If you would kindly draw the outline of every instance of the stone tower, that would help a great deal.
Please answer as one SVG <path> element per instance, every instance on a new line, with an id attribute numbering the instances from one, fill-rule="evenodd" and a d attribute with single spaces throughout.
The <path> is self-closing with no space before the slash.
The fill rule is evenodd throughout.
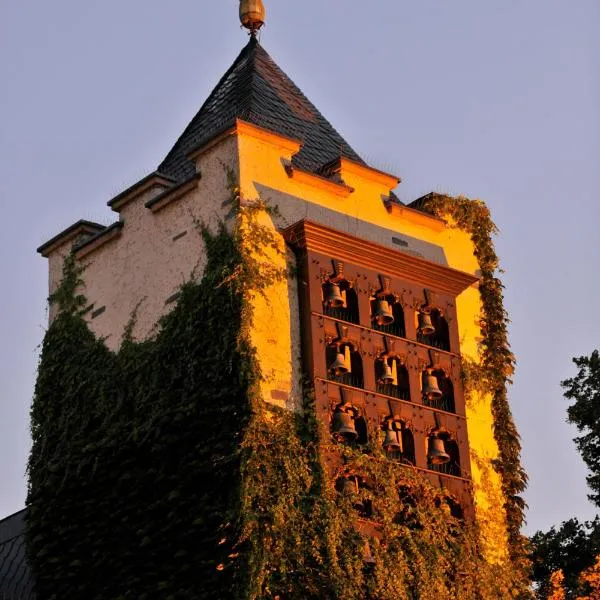
<path id="1" fill-rule="evenodd" d="M 123 340 L 140 344 L 160 337 L 160 319 L 172 313 L 182 298 L 182 284 L 201 281 L 211 258 L 200 236 L 236 233 L 248 208 L 256 221 L 249 238 L 258 231 L 268 247 L 247 251 L 286 273 L 245 294 L 253 311 L 244 328 L 260 377 L 253 386 L 267 427 L 288 415 L 314 419 L 312 442 L 323 481 L 319 493 L 329 510 L 347 501 L 361 553 L 356 564 L 341 558 L 338 567 L 347 577 L 358 568 L 364 590 L 355 597 L 395 597 L 367 582 L 388 564 L 381 558 L 391 549 L 384 517 L 388 509 L 401 514 L 416 501 L 407 483 L 378 501 L 378 482 L 368 460 L 410 475 L 411 484 L 431 495 L 431 502 L 457 523 L 478 527 L 482 560 L 494 568 L 510 570 L 519 559 L 520 492 L 517 437 L 508 441 L 497 431 L 512 425 L 504 388 L 512 358 L 498 359 L 505 370 L 499 377 L 468 383 L 492 365 L 489 334 L 505 323 L 503 310 L 494 322 L 488 293 L 495 276 L 482 261 L 475 233 L 464 226 L 453 207 L 470 205 L 468 200 L 429 195 L 404 205 L 393 192 L 401 178 L 369 166 L 270 57 L 252 32 L 251 38 L 157 169 L 107 203 L 118 219 L 109 227 L 86 221 L 74 223 L 38 249 L 48 259 L 50 295 L 61 289 L 67 256 L 85 268 L 80 275 L 86 302 L 83 318 L 88 328 L 113 353 L 122 352 Z M 331 591 L 315 595 L 312 579 L 296 566 L 311 591 L 302 596 L 287 580 L 262 573 L 262 588 L 247 597 L 335 597 Z M 238 554 L 257 552 L 240 544 L 229 547 L 228 558 L 194 563 L 225 578 L 230 568 L 252 581 L 252 558 L 236 563 Z M 220 580 L 207 578 L 207 589 L 192 596 L 165 585 L 171 597 L 230 597 L 214 588 Z M 35 511 L 31 527 L 38 531 L 40 504 L 33 493 L 30 505 Z M 253 452 L 243 430 L 234 445 Z M 252 457 L 236 467 L 247 480 Z M 209 548 L 220 543 L 213 530 L 203 543 Z M 278 535 L 271 521 L 264 548 Z M 60 305 L 51 305 L 50 321 L 59 319 Z M 156 510 L 156 518 L 172 518 L 165 507 Z M 480 203 L 471 203 L 478 215 L 484 214 Z M 408 527 L 399 515 L 393 523 Z M 151 544 L 143 534 L 138 545 Z"/>

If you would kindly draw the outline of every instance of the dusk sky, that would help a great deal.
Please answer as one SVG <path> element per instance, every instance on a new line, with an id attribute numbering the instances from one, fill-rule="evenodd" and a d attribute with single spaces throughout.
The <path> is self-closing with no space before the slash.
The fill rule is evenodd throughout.
<path id="1" fill-rule="evenodd" d="M 406 203 L 432 190 L 485 199 L 501 232 L 495 243 L 504 269 L 505 300 L 512 322 L 509 336 L 519 364 L 509 398 L 523 440 L 523 463 L 529 475 L 527 534 L 571 517 L 592 518 L 597 512 L 586 498 L 586 470 L 572 440 L 577 431 L 566 423 L 567 401 L 563 399 L 559 381 L 576 373 L 570 359 L 599 348 L 600 248 L 600 2 L 596 0 L 418 0 L 304 0 L 300 2 L 265 0 L 269 18 L 260 42 L 281 67 L 369 164 L 403 177 L 396 193 Z M 28 420 L 39 350 L 47 322 L 47 263 L 34 251 L 42 243 L 81 217 L 107 224 L 118 218 L 105 204 L 114 195 L 154 170 L 245 44 L 248 36 L 239 28 L 237 0 L 106 0 L 97 3 L 78 0 L 0 0 L 0 194 L 3 219 L 0 271 L 0 518 L 23 508 L 26 492 L 26 463 L 29 446 Z"/>

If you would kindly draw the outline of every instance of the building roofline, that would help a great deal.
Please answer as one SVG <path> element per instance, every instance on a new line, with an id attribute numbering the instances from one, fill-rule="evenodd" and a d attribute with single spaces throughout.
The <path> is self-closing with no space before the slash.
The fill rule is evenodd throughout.
<path id="1" fill-rule="evenodd" d="M 126 203 L 133 199 L 141 193 L 149 188 L 154 184 L 158 184 L 162 183 L 166 185 L 172 185 L 177 182 L 174 178 L 164 173 L 154 171 L 141 179 L 108 201 L 107 204 L 112 210 L 119 212 L 119 208 Z"/>
<path id="2" fill-rule="evenodd" d="M 102 224 L 86 220 L 79 220 L 68 227 L 37 248 L 38 253 L 45 257 L 49 255 L 56 246 L 61 245 L 72 239 L 81 233 L 89 233 L 93 235 L 96 235 L 104 230 L 106 226 Z"/>
<path id="3" fill-rule="evenodd" d="M 415 256 L 344 232 L 307 219 L 303 219 L 282 230 L 283 236 L 292 247 L 304 249 L 348 261 L 375 270 L 381 270 L 384 264 L 386 274 L 425 285 L 426 287 L 456 296 L 480 280 L 477 276 L 449 266 L 439 264 L 425 258 Z"/>
<path id="4" fill-rule="evenodd" d="M 23 534 L 23 530 L 22 525 L 23 521 L 22 519 L 27 510 L 26 508 L 21 510 L 0 520 L 0 545 L 8 542 Z M 2 530 L 12 520 L 19 520 L 19 527 L 17 528 L 13 527 L 9 528 L 10 532 L 7 537 L 4 536 Z"/>
<path id="5" fill-rule="evenodd" d="M 191 185 L 201 178 L 201 173 L 197 171 L 194 175 L 186 179 L 177 185 L 164 191 L 164 192 L 149 200 L 145 203 L 144 207 L 153 211 L 156 212 L 161 208 L 173 200 L 177 199 L 195 187 Z"/>
<path id="6" fill-rule="evenodd" d="M 7 516 L 0 519 L 0 525 L 9 520 L 12 519 L 18 515 L 27 511 L 27 507 L 22 509 L 12 514 Z"/>
<path id="7" fill-rule="evenodd" d="M 323 169 L 328 169 L 340 171 L 344 170 L 375 181 L 387 186 L 390 190 L 395 188 L 403 180 L 398 176 L 371 166 L 343 156 L 341 156 L 327 165 L 324 165 Z"/>
<path id="8" fill-rule="evenodd" d="M 122 229 L 124 225 L 124 221 L 117 221 L 106 227 L 101 231 L 87 239 L 75 245 L 73 249 L 75 253 L 79 255 L 78 258 L 81 258 L 99 246 L 107 242 Z"/>

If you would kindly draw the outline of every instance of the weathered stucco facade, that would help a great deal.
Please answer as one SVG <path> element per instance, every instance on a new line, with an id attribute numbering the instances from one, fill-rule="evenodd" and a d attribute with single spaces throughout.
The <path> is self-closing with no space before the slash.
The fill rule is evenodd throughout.
<path id="1" fill-rule="evenodd" d="M 152 334 L 159 318 L 168 311 L 181 285 L 187 281 L 201 277 L 205 259 L 198 224 L 203 223 L 214 231 L 220 222 L 231 223 L 230 208 L 227 203 L 231 196 L 227 173 L 238 169 L 237 139 L 231 137 L 199 156 L 196 161 L 198 177 L 184 185 L 155 185 L 147 190 L 145 185 L 131 188 L 111 206 L 119 213 L 118 225 L 83 240 L 76 235 L 79 230 L 42 247 L 41 251 L 49 260 L 49 292 L 53 293 L 61 279 L 63 258 L 72 250 L 74 243 L 78 244 L 77 257 L 84 267 L 85 295 L 91 306 L 86 317 L 92 330 L 114 349 L 118 347 L 126 326 L 135 315 L 134 338 L 143 339 Z M 55 307 L 51 307 L 50 320 L 55 317 Z"/>
<path id="2" fill-rule="evenodd" d="M 333 157 L 333 161 L 307 168 L 326 142 L 334 151 L 342 147 L 334 130 L 323 129 L 323 118 L 278 70 L 253 39 L 223 79 L 223 93 L 218 86 L 199 114 L 206 133 L 195 133 L 193 143 L 185 141 L 198 126 L 193 121 L 164 162 L 168 164 L 108 202 L 120 219 L 109 228 L 89 222 L 78 222 L 39 248 L 49 260 L 49 294 L 59 285 L 64 257 L 73 250 L 84 268 L 85 294 L 90 307 L 85 317 L 91 329 L 113 350 L 118 348 L 128 325 L 134 321 L 133 337 L 142 341 L 155 334 L 159 319 L 172 308 L 181 284 L 201 277 L 206 262 L 198 223 L 204 223 L 214 232 L 221 222 L 231 230 L 237 219 L 231 200 L 237 194 L 242 203 L 259 199 L 273 211 L 260 213 L 261 224 L 276 234 L 280 252 L 269 252 L 273 262 L 287 268 L 292 276 L 253 298 L 254 310 L 251 337 L 263 375 L 262 394 L 265 402 L 298 411 L 302 394 L 302 321 L 298 287 L 306 284 L 296 276 L 296 258 L 281 232 L 305 219 L 397 252 L 399 257 L 419 257 L 425 264 L 440 265 L 470 276 L 473 283 L 457 296 L 455 305 L 458 351 L 454 354 L 479 362 L 480 325 L 482 308 L 478 286 L 479 268 L 470 236 L 447 222 L 401 204 L 392 194 L 400 179 L 367 166 L 349 147 Z M 473 394 L 466 402 L 466 422 L 476 517 L 482 528 L 486 555 L 491 562 L 507 560 L 507 535 L 501 481 L 492 465 L 499 452 L 494 436 L 490 396 Z M 242 69 L 250 69 L 261 94 L 277 95 L 277 110 L 289 110 L 287 118 L 300 120 L 307 133 L 303 139 L 296 139 L 271 116 L 239 109 L 223 128 L 219 112 Z M 55 307 L 51 307 L 50 320 L 56 316 Z"/>
<path id="3" fill-rule="evenodd" d="M 234 224 L 231 212 L 232 184 L 238 188 L 242 201 L 260 200 L 275 210 L 274 216 L 262 215 L 263 223 L 276 231 L 283 253 L 271 256 L 294 271 L 295 255 L 286 247 L 280 231 L 305 218 L 360 238 L 477 276 L 478 268 L 469 236 L 441 220 L 388 200 L 399 179 L 345 159 L 334 177 L 327 178 L 288 166 L 301 143 L 239 120 L 237 125 L 194 154 L 198 177 L 183 185 L 164 184 L 138 190 L 134 187 L 112 204 L 119 211 L 119 227 L 97 234 L 75 248 L 84 270 L 85 295 L 91 306 L 86 318 L 92 330 L 116 350 L 128 323 L 135 314 L 134 338 L 143 339 L 155 333 L 158 321 L 176 299 L 177 290 L 186 280 L 201 277 L 205 259 L 197 224 L 204 221 L 213 231 L 220 222 Z M 263 395 L 266 402 L 292 408 L 300 406 L 301 350 L 297 279 L 293 277 L 274 285 L 265 296 L 255 296 L 252 337 L 264 376 Z M 489 560 L 506 559 L 506 531 L 499 475 L 490 467 L 499 452 L 492 433 L 490 397 L 470 397 L 466 409 L 476 513 L 483 530 Z M 456 304 L 461 355 L 477 361 L 481 304 L 476 282 L 457 297 Z M 72 233 L 64 239 L 56 239 L 41 250 L 49 259 L 51 294 L 61 278 L 62 261 L 76 239 Z M 397 245 L 399 235 L 404 245 Z"/>

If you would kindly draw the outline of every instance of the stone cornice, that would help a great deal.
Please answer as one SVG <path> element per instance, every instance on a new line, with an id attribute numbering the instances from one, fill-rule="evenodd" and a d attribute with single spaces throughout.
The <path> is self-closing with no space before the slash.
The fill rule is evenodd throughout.
<path id="1" fill-rule="evenodd" d="M 124 225 L 123 221 L 118 221 L 104 229 L 104 230 L 75 247 L 74 249 L 76 257 L 79 260 L 96 250 L 110 241 L 120 236 Z"/>
<path id="2" fill-rule="evenodd" d="M 391 216 L 396 217 L 413 222 L 416 224 L 423 226 L 439 231 L 443 230 L 446 226 L 446 221 L 441 218 L 412 207 L 395 202 L 388 198 L 384 198 L 383 202 L 386 209 Z"/>
<path id="3" fill-rule="evenodd" d="M 40 246 L 36 251 L 46 258 L 56 249 L 71 240 L 75 240 L 81 236 L 87 236 L 92 237 L 103 231 L 107 226 L 86 220 L 80 220 L 70 226 Z"/>
<path id="4" fill-rule="evenodd" d="M 197 182 L 201 177 L 201 173 L 198 172 L 189 178 L 176 187 L 167 190 L 158 196 L 155 197 L 145 203 L 145 207 L 155 213 L 161 210 L 166 206 L 174 201 L 179 199 L 189 192 L 197 187 Z"/>
<path id="5" fill-rule="evenodd" d="M 166 189 L 174 185 L 174 180 L 166 175 L 157 172 L 153 172 L 116 196 L 107 203 L 110 208 L 116 212 L 120 212 L 122 207 L 138 197 L 145 192 L 154 188 L 162 189 Z"/>
<path id="6" fill-rule="evenodd" d="M 479 280 L 473 275 L 371 242 L 305 219 L 283 230 L 283 235 L 287 242 L 293 247 L 326 255 L 344 261 L 383 273 L 392 277 L 404 279 L 455 297 Z"/>

